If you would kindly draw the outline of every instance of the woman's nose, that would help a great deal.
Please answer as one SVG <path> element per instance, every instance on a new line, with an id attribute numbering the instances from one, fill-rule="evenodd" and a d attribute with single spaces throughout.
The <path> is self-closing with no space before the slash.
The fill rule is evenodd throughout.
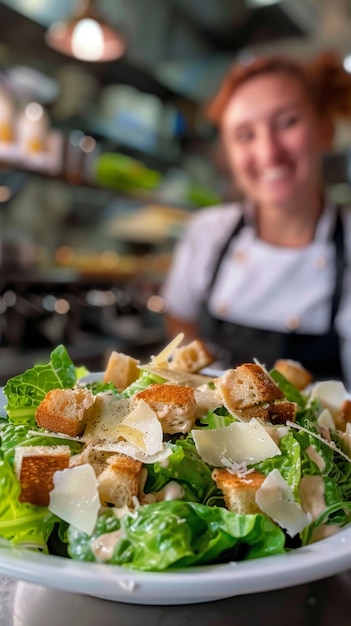
<path id="1" fill-rule="evenodd" d="M 256 143 L 256 155 L 260 162 L 260 163 L 264 164 L 274 162 L 279 159 L 282 153 L 282 148 L 279 139 L 276 134 L 271 128 L 266 128 L 261 130 Z"/>

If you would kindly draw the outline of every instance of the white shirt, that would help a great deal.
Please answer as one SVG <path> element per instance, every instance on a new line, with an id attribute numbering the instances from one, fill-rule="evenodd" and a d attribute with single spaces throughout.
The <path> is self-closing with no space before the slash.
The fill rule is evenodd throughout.
<path id="1" fill-rule="evenodd" d="M 231 243 L 223 259 L 208 302 L 209 310 L 215 317 L 251 327 L 284 332 L 292 330 L 303 333 L 318 334 L 326 332 L 330 325 L 331 301 L 335 283 L 335 251 L 331 238 L 335 225 L 336 208 L 328 203 L 319 221 L 313 242 L 302 248 L 290 248 L 274 246 L 258 239 L 253 225 L 248 221 Z M 200 305 L 203 300 L 219 254 L 243 211 L 241 204 L 232 204 L 205 209 L 195 214 L 175 249 L 173 264 L 162 290 L 169 314 L 187 321 L 196 321 Z M 337 331 L 342 340 L 342 360 L 346 380 L 351 390 L 351 270 L 349 264 L 345 271 L 342 297 L 335 323 Z M 351 259 L 351 211 L 345 207 L 342 211 L 346 259 Z"/>

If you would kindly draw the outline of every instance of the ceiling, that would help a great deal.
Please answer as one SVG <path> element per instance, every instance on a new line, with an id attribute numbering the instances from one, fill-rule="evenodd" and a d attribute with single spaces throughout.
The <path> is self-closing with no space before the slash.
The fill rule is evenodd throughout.
<path id="1" fill-rule="evenodd" d="M 351 51 L 351 0 L 285 0 L 261 7 L 259 0 L 98 0 L 97 5 L 112 26 L 123 29 L 128 39 L 128 50 L 124 59 L 116 62 L 84 65 L 89 73 L 104 83 L 131 82 L 136 86 L 165 96 L 176 92 L 196 101 L 203 101 L 211 96 L 234 57 L 252 51 L 271 50 L 290 51 L 298 55 L 311 54 L 325 47 L 337 49 L 343 55 Z M 73 0 L 5 0 L 0 3 L 0 60 L 11 58 L 18 62 L 26 62 L 50 72 L 56 72 L 59 67 L 72 61 L 48 48 L 44 41 L 44 30 L 53 22 L 71 15 Z"/>

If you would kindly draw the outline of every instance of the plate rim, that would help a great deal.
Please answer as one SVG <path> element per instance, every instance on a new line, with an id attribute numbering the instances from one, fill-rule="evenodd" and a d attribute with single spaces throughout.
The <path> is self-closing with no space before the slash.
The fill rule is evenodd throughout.
<path id="1" fill-rule="evenodd" d="M 0 574 L 19 580 L 114 601 L 136 604 L 190 604 L 222 599 L 239 595 L 275 590 L 313 581 L 346 571 L 351 568 L 351 525 L 327 538 L 284 554 L 258 558 L 250 560 L 217 565 L 196 566 L 191 568 L 161 572 L 145 572 L 115 565 L 77 561 L 60 556 L 37 553 L 25 548 L 0 545 Z"/>

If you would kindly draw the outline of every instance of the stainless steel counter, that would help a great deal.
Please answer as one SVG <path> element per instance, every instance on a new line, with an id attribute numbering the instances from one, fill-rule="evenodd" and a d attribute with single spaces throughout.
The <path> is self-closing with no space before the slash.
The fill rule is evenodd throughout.
<path id="1" fill-rule="evenodd" d="M 72 593 L 53 590 L 44 587 L 0 577 L 0 626 L 56 626 L 80 624 L 87 626 L 139 626 L 145 624 L 152 626 L 320 626 L 350 626 L 351 569 L 347 572 L 319 581 L 266 593 L 234 597 L 220 601 L 190 605 L 166 606 L 146 606 L 116 603 Z"/>

